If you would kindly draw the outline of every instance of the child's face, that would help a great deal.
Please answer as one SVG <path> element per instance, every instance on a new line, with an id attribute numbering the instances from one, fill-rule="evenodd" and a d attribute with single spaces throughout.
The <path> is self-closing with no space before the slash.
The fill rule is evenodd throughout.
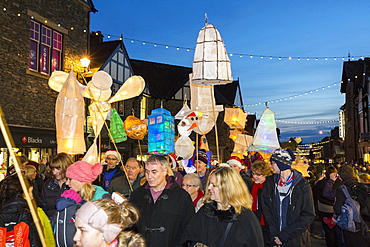
<path id="1" fill-rule="evenodd" d="M 92 227 L 84 222 L 78 217 L 76 217 L 75 225 L 76 229 L 76 232 L 73 238 L 73 239 L 76 243 L 76 247 L 103 247 L 108 246 L 103 237 L 103 236 L 102 232 Z"/>

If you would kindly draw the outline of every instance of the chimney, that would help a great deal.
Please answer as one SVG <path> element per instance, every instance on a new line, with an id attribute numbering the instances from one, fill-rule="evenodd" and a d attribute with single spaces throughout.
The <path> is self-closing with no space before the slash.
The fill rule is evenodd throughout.
<path id="1" fill-rule="evenodd" d="M 101 31 L 96 31 L 98 32 L 92 32 L 91 35 L 90 40 L 91 44 L 93 44 L 102 43 L 103 41 L 104 36 L 102 35 Z"/>

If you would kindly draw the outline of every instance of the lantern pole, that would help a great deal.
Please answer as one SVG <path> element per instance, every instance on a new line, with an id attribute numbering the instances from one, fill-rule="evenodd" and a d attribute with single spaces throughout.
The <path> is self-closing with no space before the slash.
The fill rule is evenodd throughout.
<path id="1" fill-rule="evenodd" d="M 221 161 L 220 163 L 219 146 L 218 133 L 217 122 L 214 106 L 215 106 L 215 102 L 214 97 L 210 97 L 212 98 L 212 108 L 213 112 L 212 110 L 214 120 L 215 132 L 216 145 L 217 159 L 217 160 L 220 165 Z M 211 93 L 212 95 L 212 88 L 215 88 L 213 87 L 214 86 L 210 87 Z"/>
<path id="2" fill-rule="evenodd" d="M 35 208 L 31 198 L 24 179 L 23 175 L 21 171 L 20 166 L 16 157 L 13 150 L 14 145 L 14 141 L 7 126 L 4 114 L 0 105 L 0 126 L 3 137 L 8 149 L 10 153 L 10 155 L 14 162 L 14 166 L 21 184 L 25 197 L 26 200 L 28 205 L 39 236 L 41 243 L 43 247 L 47 247 L 46 244 L 44 236 L 43 230 L 41 227 L 39 218 L 37 212 L 37 208 Z"/>
<path id="3" fill-rule="evenodd" d="M 121 157 L 120 162 L 122 166 L 122 170 L 123 170 L 127 181 L 129 185 L 130 190 L 133 191 L 133 189 L 129 179 L 127 173 L 126 169 L 123 163 L 122 159 Z M 104 123 L 110 136 L 112 137 L 112 135 L 107 124 L 105 120 L 104 119 Z M 114 146 L 116 151 L 118 152 L 118 149 L 116 144 L 113 140 L 112 142 Z M 141 153 L 140 141 L 139 143 L 140 155 Z M 102 114 L 100 111 L 99 112 Z M 99 153 L 100 155 L 100 152 Z"/>

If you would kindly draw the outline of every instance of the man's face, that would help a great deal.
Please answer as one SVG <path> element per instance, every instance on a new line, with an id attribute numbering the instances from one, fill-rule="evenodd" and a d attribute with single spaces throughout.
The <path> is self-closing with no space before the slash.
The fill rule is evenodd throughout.
<path id="1" fill-rule="evenodd" d="M 274 174 L 280 174 L 280 170 L 275 162 L 271 161 L 271 162 L 270 166 L 273 171 Z"/>
<path id="2" fill-rule="evenodd" d="M 195 166 L 197 170 L 198 174 L 200 172 L 204 172 L 206 169 L 206 164 L 203 162 L 199 160 L 196 160 L 195 162 Z"/>
<path id="3" fill-rule="evenodd" d="M 135 161 L 134 160 L 126 162 L 125 168 L 126 168 L 127 175 L 129 179 L 129 180 L 134 181 L 137 177 L 140 171 L 139 164 Z"/>
<path id="4" fill-rule="evenodd" d="M 118 162 L 117 158 L 113 155 L 108 155 L 105 160 L 106 160 L 107 164 L 107 169 L 114 169 L 116 166 Z"/>
<path id="5" fill-rule="evenodd" d="M 145 175 L 149 185 L 154 191 L 159 191 L 163 189 L 165 185 L 166 181 L 167 169 L 163 169 L 161 164 L 160 163 L 155 161 L 155 162 L 146 163 L 145 168 Z"/>

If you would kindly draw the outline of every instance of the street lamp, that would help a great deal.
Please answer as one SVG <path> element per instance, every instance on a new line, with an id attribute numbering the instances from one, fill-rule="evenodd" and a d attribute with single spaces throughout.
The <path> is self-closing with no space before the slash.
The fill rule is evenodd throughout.
<path id="1" fill-rule="evenodd" d="M 80 59 L 81 64 L 84 69 L 84 71 L 85 73 L 88 67 L 89 67 L 90 61 L 87 57 L 83 57 L 85 58 Z"/>

